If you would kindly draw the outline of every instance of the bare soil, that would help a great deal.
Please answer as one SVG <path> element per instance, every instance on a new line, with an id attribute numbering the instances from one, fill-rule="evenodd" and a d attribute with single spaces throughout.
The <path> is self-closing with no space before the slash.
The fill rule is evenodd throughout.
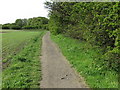
<path id="1" fill-rule="evenodd" d="M 64 56 L 62 54 L 60 50 L 57 45 L 53 42 L 51 41 L 50 36 L 50 32 L 47 32 L 44 36 L 42 40 L 42 54 L 41 58 L 42 72 L 42 81 L 39 83 L 41 84 L 40 87 L 43 88 L 88 88 L 88 87 L 85 83 L 83 78 L 77 73 L 76 72 L 71 66 Z"/>

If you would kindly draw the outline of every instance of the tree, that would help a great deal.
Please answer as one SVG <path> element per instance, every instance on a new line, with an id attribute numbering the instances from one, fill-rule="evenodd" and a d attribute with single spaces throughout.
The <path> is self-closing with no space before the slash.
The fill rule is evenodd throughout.
<path id="1" fill-rule="evenodd" d="M 21 27 L 23 26 L 23 22 L 22 19 L 17 19 L 15 22 L 15 24 Z"/>

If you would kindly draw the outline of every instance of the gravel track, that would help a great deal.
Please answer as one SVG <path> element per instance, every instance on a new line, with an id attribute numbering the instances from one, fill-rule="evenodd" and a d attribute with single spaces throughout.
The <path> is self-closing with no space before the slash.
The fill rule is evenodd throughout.
<path id="1" fill-rule="evenodd" d="M 50 36 L 50 32 L 48 32 L 43 36 L 42 43 L 42 54 L 41 58 L 42 72 L 42 79 L 40 83 L 41 84 L 40 87 L 43 88 L 86 88 L 87 86 L 84 81 L 82 77 L 76 73 L 76 71 L 72 68 L 71 67 L 71 66 L 64 56 L 63 56 L 58 47 L 55 43 L 51 41 Z"/>

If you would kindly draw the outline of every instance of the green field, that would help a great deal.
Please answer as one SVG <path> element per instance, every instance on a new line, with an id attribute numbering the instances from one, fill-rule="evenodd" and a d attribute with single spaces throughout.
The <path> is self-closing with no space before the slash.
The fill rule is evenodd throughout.
<path id="1" fill-rule="evenodd" d="M 25 45 L 29 43 L 31 39 L 32 39 L 37 35 L 39 35 L 39 32 L 35 32 L 25 31 L 4 31 L 4 33 L 2 33 L 2 54 L 3 62 L 5 62 L 11 58 L 13 54 L 14 55 L 17 54 L 20 50 L 24 48 Z"/>
<path id="2" fill-rule="evenodd" d="M 99 48 L 91 48 L 93 47 L 89 44 L 85 42 L 73 39 L 68 37 L 64 37 L 63 35 L 51 35 L 53 41 L 55 41 L 58 45 L 62 51 L 63 55 L 64 54 L 71 64 L 76 70 L 78 72 L 85 78 L 86 82 L 89 86 L 89 87 L 94 88 L 118 88 L 118 73 L 114 71 L 107 70 L 99 63 L 97 62 L 101 59 L 98 58 L 103 54 L 101 53 Z"/>
<path id="3" fill-rule="evenodd" d="M 2 87 L 5 88 L 39 88 L 40 83 L 39 82 L 41 78 L 40 60 L 40 59 L 41 43 L 42 37 L 45 33 L 45 31 L 14 31 L 10 30 L 12 31 L 4 31 L 4 33 L 0 33 L 2 36 L 2 53 L 3 57 L 2 59 L 3 65 L 2 82 Z"/>

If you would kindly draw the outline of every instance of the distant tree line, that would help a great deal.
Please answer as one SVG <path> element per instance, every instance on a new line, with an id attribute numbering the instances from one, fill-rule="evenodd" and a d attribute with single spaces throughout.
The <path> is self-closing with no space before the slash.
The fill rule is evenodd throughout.
<path id="1" fill-rule="evenodd" d="M 2 24 L 0 24 L 0 29 L 2 29 Z"/>
<path id="2" fill-rule="evenodd" d="M 50 16 L 49 25 L 49 30 L 54 34 L 64 34 L 65 36 L 69 36 L 76 39 L 81 40 L 88 42 L 94 46 L 96 46 L 96 45 L 103 49 L 103 57 L 99 57 L 103 59 L 97 62 L 100 63 L 100 62 L 108 69 L 112 69 L 116 71 L 118 71 L 118 67 L 120 62 L 120 24 L 119 18 L 120 18 L 118 14 L 120 9 L 119 4 L 120 6 L 120 2 L 46 2 L 45 5 L 45 7 L 49 9 L 49 18 Z"/>
<path id="3" fill-rule="evenodd" d="M 16 23 L 10 23 L 4 24 L 2 25 L 2 29 L 13 29 L 17 30 L 22 29 L 49 29 L 47 28 L 48 26 L 48 19 L 44 17 L 33 17 L 35 18 L 23 19 L 18 19 L 14 22 Z"/>

